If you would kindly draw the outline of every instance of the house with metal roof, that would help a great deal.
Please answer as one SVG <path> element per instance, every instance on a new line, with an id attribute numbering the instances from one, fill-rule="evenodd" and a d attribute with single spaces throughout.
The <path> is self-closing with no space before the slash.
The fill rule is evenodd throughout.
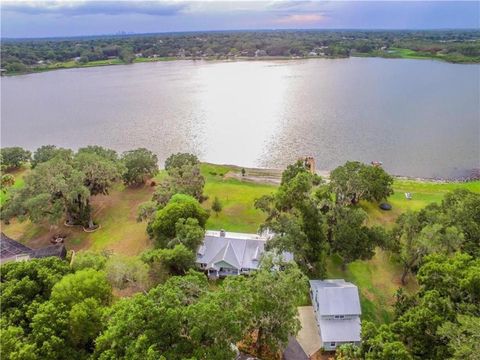
<path id="1" fill-rule="evenodd" d="M 310 280 L 310 293 L 320 335 L 322 346 L 326 351 L 332 351 L 342 344 L 350 343 L 360 345 L 361 339 L 361 320 L 360 322 L 361 310 L 358 289 L 355 285 L 342 279 L 334 279 L 330 280 Z"/>
<path id="2" fill-rule="evenodd" d="M 67 252 L 64 244 L 57 244 L 51 245 L 38 249 L 32 249 L 15 240 L 11 239 L 2 232 L 0 238 L 0 264 L 11 261 L 25 261 L 34 258 L 42 258 L 54 256 L 63 259 L 66 257 Z"/>
<path id="3" fill-rule="evenodd" d="M 222 231 L 207 231 L 205 235 L 204 241 L 197 251 L 196 263 L 199 268 L 207 272 L 209 276 L 214 278 L 232 275 L 247 274 L 259 268 L 262 256 L 265 252 L 265 246 L 271 235 L 264 235 L 228 232 Z M 293 260 L 293 255 L 285 252 L 281 255 L 284 261 L 289 261 Z"/>

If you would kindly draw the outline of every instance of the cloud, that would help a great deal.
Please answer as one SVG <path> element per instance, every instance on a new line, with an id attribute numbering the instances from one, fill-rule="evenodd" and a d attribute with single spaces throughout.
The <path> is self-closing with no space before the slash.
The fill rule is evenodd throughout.
<path id="1" fill-rule="evenodd" d="M 318 24 L 326 21 L 329 18 L 323 14 L 291 14 L 287 15 L 277 18 L 273 23 L 284 25 L 295 25 L 302 26 Z"/>
<path id="2" fill-rule="evenodd" d="M 45 14 L 51 14 L 67 16 L 98 15 L 114 15 L 137 14 L 157 16 L 171 16 L 176 15 L 183 11 L 189 4 L 185 2 L 171 1 L 153 1 L 148 1 L 15 1 L 6 1 L 2 3 L 2 11 L 7 11 L 30 15 Z"/>

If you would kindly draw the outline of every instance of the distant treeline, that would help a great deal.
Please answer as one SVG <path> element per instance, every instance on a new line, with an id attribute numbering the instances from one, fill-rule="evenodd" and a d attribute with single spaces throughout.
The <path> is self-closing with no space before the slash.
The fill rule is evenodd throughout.
<path id="1" fill-rule="evenodd" d="M 347 57 L 351 55 L 382 56 L 387 57 L 426 57 L 439 58 L 452 62 L 480 62 L 480 30 L 394 31 L 314 30 L 299 30 L 293 31 L 279 30 L 277 31 L 249 31 L 173 33 L 116 36 L 43 39 L 3 39 L 1 46 L 1 66 L 7 73 L 24 72 L 44 68 L 50 64 L 74 61 L 80 66 L 90 62 L 115 59 L 127 63 L 133 62 L 137 59 L 174 57 L 187 58 L 225 58 L 270 56 L 281 57 Z M 412 51 L 406 56 L 402 50 L 408 49 Z"/>

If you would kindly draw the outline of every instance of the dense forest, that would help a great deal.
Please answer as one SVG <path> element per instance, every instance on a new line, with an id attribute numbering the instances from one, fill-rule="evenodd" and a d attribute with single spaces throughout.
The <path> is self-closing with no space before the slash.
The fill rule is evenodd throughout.
<path id="1" fill-rule="evenodd" d="M 395 296 L 393 320 L 383 325 L 362 321 L 362 347 L 341 346 L 335 358 L 344 360 L 373 359 L 476 359 L 479 353 L 480 313 L 480 194 L 460 188 L 446 194 L 441 202 L 401 214 L 391 226 L 371 225 L 360 203 L 377 204 L 392 195 L 393 178 L 380 167 L 350 161 L 332 171 L 328 182 L 310 171 L 302 160 L 285 168 L 276 192 L 257 198 L 253 206 L 266 214 L 262 227 L 272 229 L 276 235 L 269 242 L 270 255 L 263 258 L 261 269 L 250 276 L 231 277 L 219 282 L 210 282 L 194 265 L 196 250 L 202 241 L 210 211 L 201 206 L 205 199 L 205 177 L 201 174 L 199 160 L 193 154 L 174 154 L 165 161 L 165 172 L 155 187 L 151 200 L 138 207 L 138 222 L 144 221 L 153 246 L 134 258 L 107 252 L 82 251 L 68 256 L 68 262 L 52 258 L 2 264 L 0 278 L 2 313 L 0 324 L 2 357 L 11 359 L 234 359 L 238 348 L 261 359 L 278 359 L 289 338 L 299 331 L 296 307 L 308 302 L 307 278 L 325 278 L 328 257 L 339 257 L 342 267 L 359 260 L 371 259 L 379 248 L 384 250 L 403 268 L 402 284 L 413 280 L 419 287 L 408 294 L 401 287 Z M 1 208 L 2 221 L 28 220 L 33 223 L 69 223 L 93 230 L 98 227 L 90 199 L 97 194 L 107 195 L 118 181 L 131 188 L 140 187 L 159 171 L 156 156 L 146 149 L 136 149 L 119 155 L 113 150 L 92 146 L 73 151 L 46 145 L 31 153 L 19 147 L 1 149 L 2 190 L 10 194 Z M 16 180 L 10 172 L 23 166 L 32 168 L 21 187 L 13 188 Z M 284 263 L 276 254 L 289 250 L 294 256 L 294 262 Z M 218 199 L 211 208 L 216 213 L 223 211 Z"/>
<path id="2" fill-rule="evenodd" d="M 69 38 L 31 39 L 2 39 L 1 50 L 1 67 L 5 73 L 18 73 L 47 70 L 55 68 L 116 64 L 179 58 L 194 59 L 222 59 L 279 57 L 284 58 L 368 56 L 399 58 L 433 58 L 452 62 L 465 63 L 480 62 L 480 30 L 406 31 L 302 30 L 279 30 L 277 31 L 247 31 L 176 33 L 83 37 Z"/>

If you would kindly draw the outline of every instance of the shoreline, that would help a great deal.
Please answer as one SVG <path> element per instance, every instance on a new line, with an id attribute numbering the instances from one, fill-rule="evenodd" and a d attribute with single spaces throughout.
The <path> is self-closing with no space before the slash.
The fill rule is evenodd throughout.
<path id="1" fill-rule="evenodd" d="M 105 60 L 101 60 L 97 63 L 93 63 L 66 65 L 70 62 L 52 64 L 58 66 L 46 67 L 38 67 L 26 72 L 5 73 L 1 76 L 8 76 L 6 77 L 35 74 L 59 70 L 87 68 L 122 65 L 130 65 L 134 64 L 179 61 L 231 62 L 256 61 L 292 61 L 318 59 L 333 60 L 356 58 L 376 58 L 390 60 L 400 59 L 407 60 L 426 60 L 444 62 L 444 63 L 462 65 L 471 65 L 480 64 L 480 62 L 476 61 L 457 62 L 442 58 L 433 56 L 419 56 L 413 57 L 393 56 L 389 54 L 382 56 L 378 54 L 358 53 L 348 56 L 340 56 L 336 57 L 326 56 L 309 56 L 301 57 L 279 56 L 245 57 L 240 57 L 219 59 L 214 57 L 206 58 L 184 57 L 186 58 L 172 57 L 146 58 L 129 63 L 122 62 L 118 59 Z"/>
<path id="2" fill-rule="evenodd" d="M 215 164 L 208 162 L 202 162 L 203 164 L 225 166 L 240 172 L 242 168 L 253 175 L 249 176 L 243 177 L 244 180 L 251 178 L 271 180 L 275 179 L 280 181 L 282 171 L 286 168 L 248 167 L 243 167 L 238 165 L 228 164 Z M 430 183 L 436 183 L 440 184 L 445 183 L 463 183 L 480 181 L 480 169 L 472 170 L 473 175 L 469 177 L 447 178 L 435 178 L 412 176 L 394 174 L 390 174 L 395 180 L 404 181 L 410 181 Z M 330 175 L 331 170 L 320 169 L 316 169 L 315 173 L 323 178 L 328 180 Z M 228 176 L 234 178 L 241 179 L 243 178 L 232 174 Z"/>

